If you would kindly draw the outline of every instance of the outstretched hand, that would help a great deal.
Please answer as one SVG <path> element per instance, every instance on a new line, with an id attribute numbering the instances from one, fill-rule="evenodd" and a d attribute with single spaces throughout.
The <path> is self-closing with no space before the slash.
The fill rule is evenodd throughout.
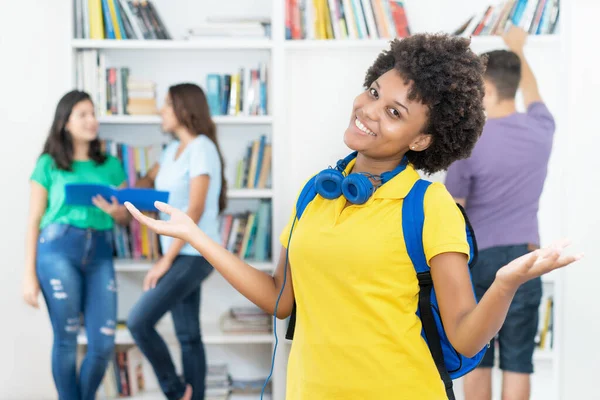
<path id="1" fill-rule="evenodd" d="M 154 204 L 157 209 L 162 212 L 168 214 L 171 218 L 167 221 L 154 219 L 141 213 L 138 209 L 129 202 L 125 202 L 124 205 L 136 220 L 145 225 L 150 229 L 158 234 L 169 236 L 187 241 L 198 227 L 190 217 L 186 213 L 163 202 L 156 201 Z"/>
<path id="2" fill-rule="evenodd" d="M 566 240 L 561 240 L 547 247 L 524 255 L 512 261 L 497 271 L 496 280 L 505 287 L 515 290 L 524 283 L 530 280 L 550 272 L 556 269 L 564 267 L 582 258 L 583 254 L 573 255 L 566 255 L 562 254 L 565 248 L 569 246 L 570 242 Z"/>

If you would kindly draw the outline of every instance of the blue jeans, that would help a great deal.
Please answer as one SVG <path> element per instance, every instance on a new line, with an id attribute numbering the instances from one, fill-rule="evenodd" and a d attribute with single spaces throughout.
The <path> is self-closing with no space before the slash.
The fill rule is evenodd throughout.
<path id="1" fill-rule="evenodd" d="M 535 337 L 537 333 L 539 316 L 539 308 L 542 296 L 542 279 L 538 277 L 525 283 L 519 287 L 511 303 L 504 323 L 496 337 L 499 342 L 500 370 L 528 374 L 533 373 L 533 355 L 535 348 Z M 501 246 L 485 249 L 479 252 L 478 259 L 472 270 L 472 274 L 477 300 L 481 299 L 494 280 L 497 271 L 506 264 L 530 251 L 527 244 L 520 245 Z M 493 339 L 479 366 L 483 368 L 492 368 L 494 364 L 495 352 L 495 339 Z"/>
<path id="2" fill-rule="evenodd" d="M 52 373 L 60 400 L 93 400 L 114 350 L 114 336 L 116 327 L 117 297 L 113 262 L 112 235 L 111 231 L 98 231 L 61 224 L 49 224 L 40 232 L 37 247 L 36 272 L 48 310 L 54 334 L 52 354 Z M 80 330 L 82 313 L 88 340 L 88 347 L 78 378 L 76 369 L 77 347 L 77 336 Z"/>
<path id="3" fill-rule="evenodd" d="M 155 288 L 144 292 L 130 313 L 127 323 L 129 329 L 136 343 L 151 364 L 163 393 L 169 400 L 178 400 L 184 395 L 185 385 L 178 377 L 167 346 L 155 329 L 155 325 L 166 312 L 170 311 L 180 345 L 185 382 L 193 387 L 193 400 L 204 400 L 206 369 L 206 358 L 200 330 L 200 311 L 201 283 L 214 269 L 205 258 L 200 256 L 179 255 L 165 275 L 161 278 Z"/>

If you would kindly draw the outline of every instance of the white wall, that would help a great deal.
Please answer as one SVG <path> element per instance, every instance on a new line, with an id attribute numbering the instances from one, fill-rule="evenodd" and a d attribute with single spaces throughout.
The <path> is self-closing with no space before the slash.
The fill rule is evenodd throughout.
<path id="1" fill-rule="evenodd" d="M 597 16 L 600 12 L 600 3 L 594 0 L 572 0 L 570 20 L 571 32 L 569 43 L 568 81 L 569 129 L 568 163 L 564 165 L 567 185 L 563 194 L 567 201 L 566 216 L 568 236 L 572 239 L 578 249 L 586 253 L 585 259 L 565 272 L 562 358 L 563 362 L 563 399 L 600 399 L 598 384 L 598 363 L 600 356 L 598 341 L 600 337 L 600 312 L 598 308 L 598 287 L 600 280 L 600 254 L 598 250 L 598 243 L 600 224 L 600 209 L 598 205 L 598 172 L 600 168 L 600 159 L 597 152 L 600 141 L 597 123 L 599 102 L 600 78 L 598 71 L 600 55 L 596 41 L 600 34 Z"/>
<path id="2" fill-rule="evenodd" d="M 56 397 L 50 372 L 51 330 L 43 302 L 40 310 L 35 311 L 21 301 L 21 283 L 24 264 L 24 245 L 25 223 L 28 204 L 28 178 L 50 125 L 54 108 L 59 98 L 69 87 L 69 72 L 65 63 L 69 52 L 68 42 L 70 26 L 68 22 L 70 1 L 33 0 L 29 1 L 12 1 L 8 9 L 4 1 L 0 15 L 0 87 L 2 91 L 0 98 L 0 120 L 2 128 L 3 143 L 0 147 L 0 166 L 3 195 L 1 201 L 2 219 L 0 235 L 0 250 L 3 274 L 0 283 L 2 326 L 0 333 L 0 353 L 2 357 L 0 364 L 0 399 L 51 399 Z"/>

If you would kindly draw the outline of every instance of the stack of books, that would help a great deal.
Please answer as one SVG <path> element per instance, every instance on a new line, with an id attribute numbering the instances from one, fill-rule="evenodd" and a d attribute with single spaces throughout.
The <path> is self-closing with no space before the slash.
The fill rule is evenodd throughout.
<path id="1" fill-rule="evenodd" d="M 233 307 L 227 312 L 222 315 L 220 321 L 220 328 L 224 333 L 247 334 L 269 334 L 272 330 L 272 317 L 257 307 L 253 306 L 246 306 L 244 307 Z"/>
<path id="2" fill-rule="evenodd" d="M 205 400 L 228 400 L 230 391 L 231 380 L 227 364 L 213 364 L 208 366 L 207 373 L 205 381 L 206 385 L 205 390 Z"/>

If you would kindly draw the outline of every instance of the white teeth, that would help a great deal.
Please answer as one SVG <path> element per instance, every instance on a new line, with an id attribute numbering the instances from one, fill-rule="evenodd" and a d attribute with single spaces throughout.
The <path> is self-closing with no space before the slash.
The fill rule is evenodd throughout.
<path id="1" fill-rule="evenodd" d="M 376 136 L 376 135 L 359 121 L 357 117 L 355 120 L 355 124 L 359 129 L 367 134 L 372 136 Z"/>

